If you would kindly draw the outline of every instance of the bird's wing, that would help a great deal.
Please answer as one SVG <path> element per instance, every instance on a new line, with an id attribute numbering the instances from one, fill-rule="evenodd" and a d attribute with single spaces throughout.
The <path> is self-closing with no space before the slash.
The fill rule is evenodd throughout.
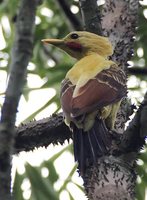
<path id="1" fill-rule="evenodd" d="M 114 65 L 113 64 L 110 68 L 99 73 L 93 78 L 88 81 L 85 85 L 80 88 L 79 87 L 78 93 L 75 98 L 74 96 L 73 98 L 73 94 L 75 87 L 76 86 L 73 86 L 69 80 L 65 80 L 62 85 L 61 94 L 61 102 L 63 110 L 66 114 L 71 115 L 75 117 L 80 116 L 80 115 L 94 111 L 95 109 L 99 109 L 103 107 L 114 103 L 119 101 L 121 99 L 126 95 L 126 87 L 125 83 L 126 77 L 124 72 L 118 67 Z"/>

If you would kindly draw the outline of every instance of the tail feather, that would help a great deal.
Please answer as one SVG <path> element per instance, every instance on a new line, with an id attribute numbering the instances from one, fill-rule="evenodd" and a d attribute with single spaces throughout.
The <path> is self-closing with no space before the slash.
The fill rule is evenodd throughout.
<path id="1" fill-rule="evenodd" d="M 85 168 L 84 163 L 85 156 L 84 147 L 84 140 L 83 133 L 82 129 L 78 129 L 78 133 L 77 130 L 77 129 L 74 125 L 73 128 L 73 132 L 77 134 L 73 134 L 73 139 L 74 143 L 73 141 L 74 147 L 74 153 L 75 161 L 79 162 L 78 163 L 78 167 L 79 169 L 83 169 Z"/>
<path id="2" fill-rule="evenodd" d="M 89 131 L 87 134 L 89 142 L 91 153 L 94 164 L 96 161 L 95 146 L 94 148 L 93 142 Z"/>
<path id="3" fill-rule="evenodd" d="M 84 161 L 85 157 L 84 152 L 84 140 L 82 130 L 80 133 L 80 153 L 79 151 L 80 155 L 80 161 L 79 165 L 82 170 L 84 167 Z"/>
<path id="4" fill-rule="evenodd" d="M 102 119 L 96 119 L 94 126 L 87 132 L 84 132 L 83 129 L 79 129 L 73 124 L 72 123 L 73 133 L 74 153 L 75 161 L 79 162 L 78 163 L 78 168 L 80 173 L 84 173 L 84 172 L 86 168 L 87 164 L 93 164 L 96 162 L 97 158 L 102 156 L 106 154 L 108 151 L 111 144 L 111 140 L 109 131 L 106 127 L 105 124 Z"/>
<path id="5" fill-rule="evenodd" d="M 107 134 L 103 134 L 102 137 L 103 140 L 106 148 L 110 146 L 111 144 L 110 140 L 111 142 L 110 137 L 110 133 L 107 132 L 109 132 L 103 120 L 101 120 L 100 126 L 102 130 L 103 128 L 103 132 L 101 133 L 105 133 Z"/>
<path id="6" fill-rule="evenodd" d="M 94 137 L 94 138 L 96 141 L 96 143 L 100 152 L 103 152 L 104 151 L 99 143 L 101 142 L 99 141 L 98 140 L 96 133 L 94 129 L 92 129 Z"/>

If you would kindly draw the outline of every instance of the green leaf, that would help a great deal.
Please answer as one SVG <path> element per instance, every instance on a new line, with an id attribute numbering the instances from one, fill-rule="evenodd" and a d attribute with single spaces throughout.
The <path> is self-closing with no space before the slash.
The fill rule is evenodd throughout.
<path id="1" fill-rule="evenodd" d="M 72 177 L 75 172 L 75 171 L 77 168 L 77 164 L 75 164 L 71 170 L 68 176 L 61 187 L 59 191 L 59 193 L 63 191 L 61 190 L 64 190 L 69 182 L 70 182 Z"/>
<path id="2" fill-rule="evenodd" d="M 25 177 L 26 176 L 18 174 L 17 170 L 16 170 L 14 183 L 13 188 L 13 193 L 15 200 L 24 200 L 22 192 L 21 186 Z"/>
<path id="3" fill-rule="evenodd" d="M 71 200 L 75 200 L 70 192 L 68 190 L 68 192 L 70 199 Z"/>
<path id="4" fill-rule="evenodd" d="M 54 200 L 58 200 L 59 199 L 58 196 L 57 192 L 54 189 L 49 179 L 43 178 L 41 175 L 40 169 L 42 168 L 37 167 L 33 167 L 29 164 L 27 163 L 25 167 L 26 167 L 26 173 L 30 181 L 33 195 L 36 200 L 42 200 L 40 199 L 46 200 L 50 199 Z"/>
<path id="5" fill-rule="evenodd" d="M 49 171 L 49 177 L 48 177 L 51 183 L 53 184 L 59 179 L 59 175 L 57 174 L 56 170 L 52 161 L 48 160 L 49 161 L 44 161 L 41 166 L 44 167 L 46 167 Z"/>

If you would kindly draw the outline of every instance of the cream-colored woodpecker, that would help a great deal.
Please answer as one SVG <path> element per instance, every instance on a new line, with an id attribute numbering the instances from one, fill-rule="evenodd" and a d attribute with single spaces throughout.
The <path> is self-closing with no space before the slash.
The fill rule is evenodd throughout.
<path id="1" fill-rule="evenodd" d="M 108 60 L 108 56 L 112 55 L 113 51 L 112 46 L 108 39 L 108 38 L 84 31 L 77 31 L 69 33 L 64 39 L 43 39 L 43 43 L 48 43 L 60 48 L 66 52 L 71 56 L 77 59 L 77 61 L 71 69 L 67 73 L 61 85 L 61 102 L 66 124 L 70 127 L 73 132 L 74 153 L 75 159 L 78 163 L 78 166 L 81 173 L 85 170 L 87 164 L 94 164 L 97 158 L 107 153 L 111 144 L 110 132 L 114 127 L 117 112 L 123 97 L 126 96 L 126 77 L 123 71 L 115 62 Z"/>

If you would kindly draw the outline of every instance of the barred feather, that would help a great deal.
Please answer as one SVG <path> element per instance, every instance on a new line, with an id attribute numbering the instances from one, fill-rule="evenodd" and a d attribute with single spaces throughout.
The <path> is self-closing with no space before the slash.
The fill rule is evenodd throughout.
<path id="1" fill-rule="evenodd" d="M 115 65 L 113 65 L 108 69 L 104 70 L 99 73 L 93 78 L 88 81 L 84 86 L 79 89 L 78 94 L 74 99 L 73 94 L 75 87 L 70 81 L 69 79 L 65 79 L 62 83 L 61 96 L 61 102 L 62 106 L 65 116 L 68 120 L 73 131 L 73 135 L 74 151 L 75 161 L 77 161 L 79 165 L 78 164 L 79 171 L 81 174 L 85 171 L 87 164 L 94 164 L 97 158 L 107 153 L 111 145 L 111 139 L 108 128 L 106 126 L 104 120 L 106 119 L 102 119 L 100 115 L 97 115 L 94 120 L 93 125 L 91 129 L 85 132 L 83 127 L 79 128 L 77 124 L 79 123 L 84 124 L 85 120 L 89 113 L 91 113 L 96 110 L 99 112 L 106 106 L 119 102 L 126 94 L 126 87 L 125 83 L 126 79 L 125 73 L 119 68 Z"/>
<path id="2" fill-rule="evenodd" d="M 64 39 L 44 39 L 43 42 L 52 44 L 67 52 L 70 55 L 78 60 L 72 68 L 68 72 L 65 79 L 62 83 L 61 88 L 61 103 L 66 122 L 69 125 L 73 132 L 74 153 L 76 162 L 78 161 L 80 173 L 84 172 L 87 164 L 95 164 L 97 157 L 104 155 L 108 152 L 111 145 L 111 140 L 109 130 L 113 128 L 116 115 L 121 100 L 126 94 L 126 77 L 124 72 L 112 61 L 107 59 L 109 55 L 112 55 L 113 49 L 111 44 L 108 38 L 84 31 L 76 31 L 69 33 Z"/>
<path id="3" fill-rule="evenodd" d="M 97 109 L 97 110 L 100 109 L 105 106 L 112 104 L 119 101 L 125 96 L 126 96 L 126 86 L 125 82 L 126 78 L 125 73 L 119 68 L 114 65 L 113 64 L 110 68 L 99 73 L 94 78 L 89 80 L 84 86 L 79 89 L 78 94 L 75 98 L 73 98 L 73 94 L 75 87 L 68 79 L 66 79 L 62 82 L 61 93 L 61 102 L 64 113 L 68 115 L 71 119 L 72 122 L 72 116 L 77 117 L 86 113 L 92 112 Z"/>

